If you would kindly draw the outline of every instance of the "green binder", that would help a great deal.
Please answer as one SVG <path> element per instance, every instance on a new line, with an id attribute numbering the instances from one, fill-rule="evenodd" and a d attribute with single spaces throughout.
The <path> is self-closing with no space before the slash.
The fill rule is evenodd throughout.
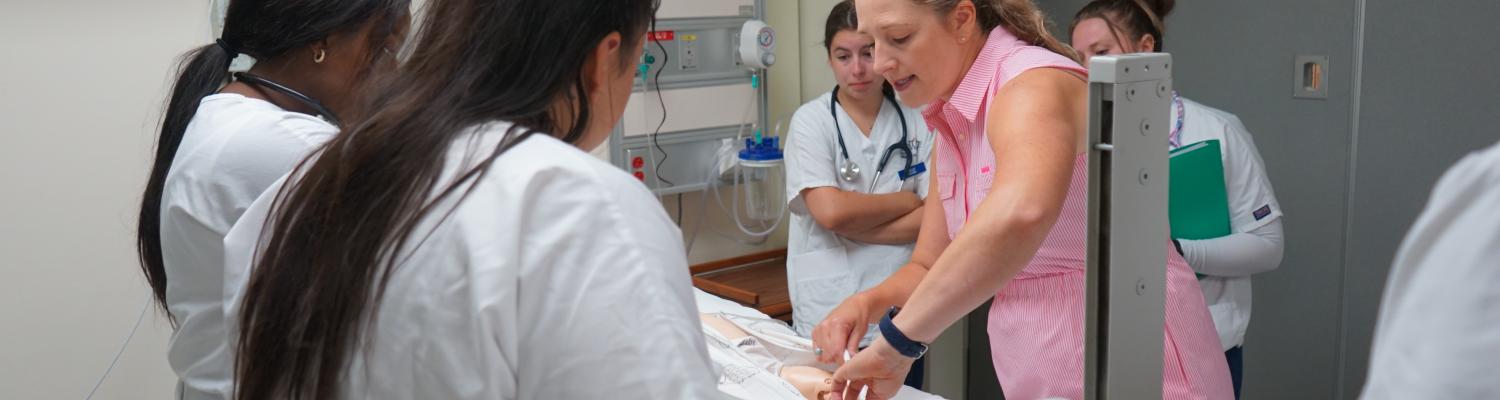
<path id="1" fill-rule="evenodd" d="M 1231 229 L 1220 140 L 1208 140 L 1183 146 L 1170 152 L 1169 160 L 1170 168 L 1169 213 L 1172 238 L 1194 240 L 1215 238 L 1230 235 Z"/>

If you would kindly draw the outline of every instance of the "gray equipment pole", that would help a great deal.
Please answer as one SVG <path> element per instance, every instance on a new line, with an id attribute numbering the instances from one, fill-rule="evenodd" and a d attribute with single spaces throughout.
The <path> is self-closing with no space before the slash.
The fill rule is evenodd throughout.
<path id="1" fill-rule="evenodd" d="M 1159 399 L 1162 395 L 1165 264 L 1168 235 L 1168 124 L 1172 94 L 1171 57 L 1166 53 L 1092 57 L 1090 66 L 1089 175 L 1089 208 L 1085 337 L 1085 398 L 1090 400 Z"/>

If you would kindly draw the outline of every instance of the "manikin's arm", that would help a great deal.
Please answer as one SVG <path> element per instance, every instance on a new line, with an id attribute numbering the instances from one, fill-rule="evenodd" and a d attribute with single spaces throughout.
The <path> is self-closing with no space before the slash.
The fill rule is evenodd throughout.
<path id="1" fill-rule="evenodd" d="M 733 341 L 749 336 L 747 333 L 732 323 L 714 314 L 700 314 L 700 319 L 704 324 L 718 332 L 726 338 Z"/>
<path id="2" fill-rule="evenodd" d="M 832 389 L 832 373 L 815 367 L 805 366 L 784 366 L 778 374 L 782 378 L 794 386 L 806 400 L 825 400 L 830 396 Z M 731 341 L 740 339 L 750 335 L 731 322 L 712 314 L 701 314 L 700 318 L 705 326 L 712 328 Z"/>

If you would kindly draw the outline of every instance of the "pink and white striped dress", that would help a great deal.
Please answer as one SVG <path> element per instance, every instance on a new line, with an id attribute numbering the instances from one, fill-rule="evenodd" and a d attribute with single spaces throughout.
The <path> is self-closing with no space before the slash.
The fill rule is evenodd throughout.
<path id="1" fill-rule="evenodd" d="M 1086 156 L 1081 154 L 1076 159 L 1070 187 L 1057 222 L 1029 264 L 997 294 L 989 315 L 988 329 L 996 374 L 1007 398 L 1018 399 L 1062 398 L 1077 399 L 1083 397 L 1083 340 L 1087 179 Z M 1017 75 L 1035 68 L 1054 68 L 1086 74 L 1083 68 L 1071 60 L 1046 49 L 1025 44 L 1003 28 L 995 28 L 988 37 L 986 45 L 952 96 L 929 105 L 923 113 L 929 125 L 939 128 L 937 177 L 950 237 L 954 237 L 989 192 L 994 176 L 995 157 L 985 136 L 984 109 L 997 90 Z M 1233 399 L 1232 387 L 1226 363 L 1208 311 L 1192 270 L 1172 248 L 1165 231 L 1162 244 L 1168 251 L 1164 347 L 1164 399 Z"/>

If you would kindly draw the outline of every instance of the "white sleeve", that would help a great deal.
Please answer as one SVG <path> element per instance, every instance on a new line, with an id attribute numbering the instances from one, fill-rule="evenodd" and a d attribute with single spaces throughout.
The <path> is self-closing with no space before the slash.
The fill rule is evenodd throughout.
<path id="1" fill-rule="evenodd" d="M 1282 214 L 1260 156 L 1252 138 L 1238 118 L 1228 115 L 1223 127 L 1224 137 L 1224 165 L 1232 233 L 1224 237 L 1201 240 L 1180 240 L 1185 259 L 1200 274 L 1223 277 L 1243 277 L 1276 269 L 1283 258 L 1284 248 L 1281 218 Z"/>
<path id="2" fill-rule="evenodd" d="M 1263 160 L 1249 132 L 1238 118 L 1229 114 L 1223 127 L 1224 141 L 1222 148 L 1224 152 L 1224 164 L 1231 225 L 1234 232 L 1250 232 L 1281 217 L 1282 212 L 1265 169 Z"/>
<path id="3" fill-rule="evenodd" d="M 1500 203 L 1500 144 L 1478 154 L 1469 156 L 1442 177 L 1423 212 L 1405 238 L 1395 258 L 1384 293 L 1370 357 L 1370 368 L 1362 396 L 1366 399 L 1500 399 L 1500 380 L 1495 379 L 1495 360 L 1500 358 L 1500 292 L 1500 229 L 1500 213 L 1494 206 Z"/>
<path id="4" fill-rule="evenodd" d="M 275 200 L 281 189 L 291 178 L 288 174 L 271 184 L 255 201 L 251 203 L 238 221 L 231 228 L 223 240 L 224 252 L 223 299 L 224 333 L 228 351 L 229 365 L 235 365 L 236 349 L 239 337 L 239 325 L 241 309 L 245 291 L 256 256 L 261 252 L 264 244 L 263 237 L 266 233 L 267 220 Z"/>
<path id="5" fill-rule="evenodd" d="M 833 127 L 828 121 L 831 115 L 827 116 L 818 113 L 817 103 L 809 103 L 794 114 L 787 136 L 785 148 L 786 176 L 786 194 L 789 208 L 793 212 L 806 215 L 808 212 L 802 194 L 803 190 L 821 187 L 838 187 L 838 166 L 843 160 L 839 154 Z"/>
<path id="6" fill-rule="evenodd" d="M 696 308 L 680 232 L 646 189 L 619 172 L 617 177 L 596 170 L 593 178 L 569 171 L 553 176 L 537 176 L 522 206 L 540 204 L 521 223 L 527 234 L 522 242 L 519 317 L 521 343 L 526 344 L 519 359 L 517 383 L 525 399 L 680 399 L 718 396 L 715 382 Z"/>
<path id="7" fill-rule="evenodd" d="M 1282 260 L 1284 248 L 1283 230 L 1280 220 L 1274 220 L 1269 223 L 1260 226 L 1249 232 L 1237 232 L 1224 237 L 1202 240 L 1179 240 L 1187 263 L 1197 272 L 1205 275 L 1223 277 L 1243 277 L 1276 269 Z"/>

